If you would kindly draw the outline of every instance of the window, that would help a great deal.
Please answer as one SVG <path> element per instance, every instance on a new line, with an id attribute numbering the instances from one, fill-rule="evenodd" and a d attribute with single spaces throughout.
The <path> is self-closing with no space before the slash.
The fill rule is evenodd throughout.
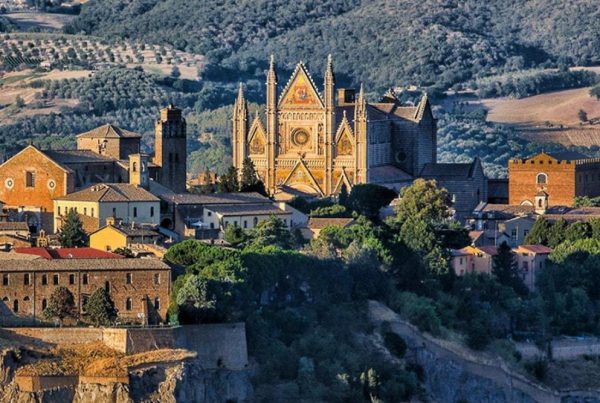
<path id="1" fill-rule="evenodd" d="M 19 310 L 19 304 L 18 300 L 15 299 L 13 305 L 13 312 L 17 313 Z"/>
<path id="2" fill-rule="evenodd" d="M 112 209 L 112 213 L 113 217 L 116 217 L 116 209 L 114 206 Z"/>
<path id="3" fill-rule="evenodd" d="M 463 258 L 461 258 L 463 257 L 459 258 L 459 264 L 462 265 L 463 263 Z"/>
<path id="4" fill-rule="evenodd" d="M 73 274 L 69 274 L 69 283 L 70 285 L 74 285 L 75 283 L 75 275 Z"/>
<path id="5" fill-rule="evenodd" d="M 528 262 L 526 261 L 524 261 L 522 267 L 524 272 L 527 272 L 529 268 Z"/>
<path id="6" fill-rule="evenodd" d="M 3 286 L 8 286 L 9 284 L 9 275 L 7 274 L 3 274 L 2 280 Z"/>
<path id="7" fill-rule="evenodd" d="M 208 217 L 212 216 L 212 212 L 211 211 L 207 211 L 207 216 L 210 216 Z"/>
<path id="8" fill-rule="evenodd" d="M 59 276 L 58 274 L 54 274 L 53 277 L 53 285 L 59 285 Z"/>
<path id="9" fill-rule="evenodd" d="M 247 220 L 244 220 L 243 223 L 243 228 L 247 228 Z"/>
<path id="10" fill-rule="evenodd" d="M 57 209 L 57 213 L 60 217 L 61 213 L 61 208 L 59 205 Z"/>
<path id="11" fill-rule="evenodd" d="M 129 296 L 127 299 L 126 297 L 125 309 L 128 311 L 132 310 L 132 300 Z"/>
<path id="12" fill-rule="evenodd" d="M 159 310 L 160 308 L 160 300 L 158 297 L 154 299 L 154 308 L 155 310 Z"/>
<path id="13" fill-rule="evenodd" d="M 108 293 L 110 293 L 111 288 L 110 283 L 111 282 L 107 281 L 105 283 L 105 291 Z"/>
<path id="14" fill-rule="evenodd" d="M 29 302 L 30 300 L 29 296 L 25 296 L 23 300 L 26 302 Z"/>
<path id="15" fill-rule="evenodd" d="M 160 284 L 160 275 L 161 274 L 157 273 L 155 274 L 154 275 L 154 284 L 156 285 Z"/>
<path id="16" fill-rule="evenodd" d="M 137 217 L 137 207 L 134 207 L 133 210 L 133 217 Z"/>
<path id="17" fill-rule="evenodd" d="M 253 220 L 253 224 L 255 227 L 258 223 L 258 218 L 256 217 L 255 216 Z"/>
<path id="18" fill-rule="evenodd" d="M 91 207 L 91 217 L 94 217 L 95 212 L 93 207 L 92 209 Z"/>
<path id="19" fill-rule="evenodd" d="M 541 208 L 543 207 L 543 199 L 539 198 L 541 199 L 538 199 L 538 207 Z"/>
<path id="20" fill-rule="evenodd" d="M 517 231 L 516 229 L 512 229 L 511 232 L 511 238 L 513 241 L 517 240 Z"/>
<path id="21" fill-rule="evenodd" d="M 530 230 L 524 230 L 524 237 L 526 237 L 528 235 L 529 231 Z"/>
<path id="22" fill-rule="evenodd" d="M 42 310 L 45 310 L 47 307 L 47 299 L 43 299 L 42 302 Z"/>
<path id="23" fill-rule="evenodd" d="M 213 229 L 214 229 L 214 223 L 211 222 L 210 224 L 210 228 Z"/>
<path id="24" fill-rule="evenodd" d="M 133 172 L 137 172 L 137 162 L 133 162 L 132 166 L 132 170 Z"/>
<path id="25" fill-rule="evenodd" d="M 24 280 L 23 284 L 26 285 L 30 285 L 30 275 L 29 273 L 25 273 L 24 276 Z"/>
<path id="26" fill-rule="evenodd" d="M 538 173 L 536 177 L 536 183 L 542 185 L 548 184 L 547 183 L 547 175 L 544 173 Z"/>
<path id="27" fill-rule="evenodd" d="M 132 284 L 132 273 L 126 273 L 126 284 Z"/>
<path id="28" fill-rule="evenodd" d="M 87 216 L 87 207 L 84 207 L 83 214 Z"/>
<path id="29" fill-rule="evenodd" d="M 35 173 L 30 171 L 27 171 L 26 174 L 26 187 L 31 188 L 31 187 L 35 187 Z"/>
<path id="30" fill-rule="evenodd" d="M 87 273 L 84 273 L 82 279 L 82 284 L 87 285 L 89 280 L 88 275 Z"/>
<path id="31" fill-rule="evenodd" d="M 150 216 L 153 217 L 154 217 L 154 208 L 152 205 L 150 208 Z"/>
<path id="32" fill-rule="evenodd" d="M 47 285 L 48 283 L 48 279 L 46 274 L 43 274 L 42 277 L 41 281 L 42 285 Z"/>

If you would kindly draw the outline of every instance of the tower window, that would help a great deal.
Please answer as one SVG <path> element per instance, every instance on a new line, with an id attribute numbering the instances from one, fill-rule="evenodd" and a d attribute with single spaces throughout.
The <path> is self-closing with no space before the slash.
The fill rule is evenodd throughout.
<path id="1" fill-rule="evenodd" d="M 29 285 L 30 283 L 30 275 L 29 273 L 25 273 L 24 276 L 24 285 Z"/>
<path id="2" fill-rule="evenodd" d="M 155 273 L 154 276 L 154 284 L 156 285 L 160 284 L 160 275 L 159 273 Z"/>
<path id="3" fill-rule="evenodd" d="M 47 307 L 47 299 L 43 299 L 42 302 L 42 310 L 45 310 Z"/>
<path id="4" fill-rule="evenodd" d="M 43 274 L 41 280 L 41 284 L 43 285 L 47 285 L 48 283 L 48 279 L 46 274 Z"/>
<path id="5" fill-rule="evenodd" d="M 125 309 L 128 311 L 132 310 L 132 300 L 129 296 L 126 300 Z"/>
<path id="6" fill-rule="evenodd" d="M 159 310 L 160 308 L 160 300 L 157 296 L 157 298 L 155 298 L 154 303 L 154 308 L 155 310 Z"/>
<path id="7" fill-rule="evenodd" d="M 59 285 L 59 276 L 58 274 L 54 274 L 53 277 L 53 284 L 55 285 Z"/>
<path id="8" fill-rule="evenodd" d="M 74 285 L 75 283 L 75 275 L 73 274 L 69 274 L 69 283 L 70 285 Z"/>
<path id="9" fill-rule="evenodd" d="M 536 183 L 540 185 L 544 185 L 547 184 L 547 175 L 544 173 L 538 173 L 536 177 Z"/>
<path id="10" fill-rule="evenodd" d="M 3 286 L 8 286 L 9 284 L 9 276 L 8 274 L 4 274 L 2 280 Z"/>
<path id="11" fill-rule="evenodd" d="M 86 273 L 84 273 L 82 279 L 82 284 L 87 285 L 89 281 L 88 276 L 88 274 Z"/>
<path id="12" fill-rule="evenodd" d="M 126 276 L 126 284 L 132 284 L 132 273 L 127 273 Z"/>
<path id="13" fill-rule="evenodd" d="M 27 171 L 26 174 L 26 187 L 35 187 L 35 173 L 30 171 Z"/>

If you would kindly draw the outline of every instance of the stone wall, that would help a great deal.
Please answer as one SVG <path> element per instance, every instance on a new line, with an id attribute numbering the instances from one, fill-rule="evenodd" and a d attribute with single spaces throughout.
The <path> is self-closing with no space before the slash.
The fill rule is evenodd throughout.
<path id="1" fill-rule="evenodd" d="M 558 340 L 553 342 L 551 348 L 551 354 L 553 359 L 558 360 L 566 360 L 575 359 L 584 355 L 591 355 L 596 356 L 600 355 L 600 340 L 593 338 L 595 339 L 577 340 Z M 541 351 L 534 343 L 516 343 L 516 348 L 521 354 L 523 358 L 529 359 L 546 356 L 545 352 Z"/>
<path id="2" fill-rule="evenodd" d="M 34 327 L 32 328 L 8 328 L 0 329 L 0 335 L 9 339 L 17 335 L 29 339 L 33 339 L 54 345 L 69 344 L 76 344 L 89 343 L 103 341 L 103 335 L 104 329 L 98 328 L 48 328 Z"/>

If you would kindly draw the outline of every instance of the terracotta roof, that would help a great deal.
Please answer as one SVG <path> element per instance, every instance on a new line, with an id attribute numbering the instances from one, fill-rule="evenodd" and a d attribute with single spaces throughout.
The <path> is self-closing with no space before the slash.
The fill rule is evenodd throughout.
<path id="1" fill-rule="evenodd" d="M 29 227 L 26 222 L 0 222 L 0 231 L 24 231 L 29 232 Z"/>
<path id="2" fill-rule="evenodd" d="M 143 188 L 131 184 L 123 183 L 100 183 L 56 199 L 56 200 L 69 201 L 111 202 L 129 202 L 133 201 L 146 202 L 159 201 L 159 198 Z"/>
<path id="3" fill-rule="evenodd" d="M 111 124 L 106 124 L 91 130 L 87 132 L 81 133 L 75 137 L 82 138 L 141 138 L 141 135 L 131 131 L 125 130 Z"/>
<path id="4" fill-rule="evenodd" d="M 498 254 L 498 250 L 496 246 L 481 246 L 476 248 L 487 254 L 492 256 L 496 256 Z"/>
<path id="5" fill-rule="evenodd" d="M 116 161 L 116 160 L 110 157 L 98 154 L 89 150 L 43 150 L 42 152 L 57 163 L 62 165 L 64 164 L 97 163 L 110 163 Z"/>
<path id="6" fill-rule="evenodd" d="M 559 219 L 563 219 L 569 222 L 584 221 L 588 221 L 594 219 L 600 218 L 600 207 L 584 207 L 576 208 L 565 206 L 554 206 L 547 209 L 546 214 L 543 215 L 544 218 L 550 221 L 555 221 Z"/>
<path id="7" fill-rule="evenodd" d="M 525 205 L 516 205 L 500 204 L 496 204 L 486 203 L 480 211 L 487 212 L 499 212 L 515 216 L 518 215 L 523 215 L 533 213 L 535 209 L 533 206 Z"/>
<path id="8" fill-rule="evenodd" d="M 124 256 L 92 248 L 66 248 L 50 249 L 38 247 L 32 247 L 30 248 L 14 248 L 15 253 L 35 255 L 48 260 L 63 259 L 120 259 Z"/>
<path id="9" fill-rule="evenodd" d="M 56 259 L 52 260 L 20 258 L 18 254 L 14 254 L 15 259 L 3 259 L 0 264 L 0 271 L 44 271 L 103 270 L 168 270 L 169 266 L 157 259 L 147 258 L 136 258 L 108 259 L 104 258 L 88 259 Z"/>
<path id="10" fill-rule="evenodd" d="M 291 214 L 271 204 L 247 204 L 215 204 L 205 207 L 209 210 L 221 215 L 226 216 L 253 215 L 287 215 Z"/>
<path id="11" fill-rule="evenodd" d="M 542 245 L 521 245 L 518 247 L 537 254 L 548 254 L 552 252 L 552 249 L 546 246 Z"/>
<path id="12" fill-rule="evenodd" d="M 464 256 L 468 256 L 471 254 L 465 250 L 464 249 L 451 249 L 451 255 L 454 257 Z"/>
<path id="13" fill-rule="evenodd" d="M 353 224 L 355 220 L 352 218 L 342 218 L 320 217 L 311 217 L 308 222 L 307 227 L 313 229 L 322 229 L 328 226 L 338 226 L 344 228 L 349 226 Z"/>

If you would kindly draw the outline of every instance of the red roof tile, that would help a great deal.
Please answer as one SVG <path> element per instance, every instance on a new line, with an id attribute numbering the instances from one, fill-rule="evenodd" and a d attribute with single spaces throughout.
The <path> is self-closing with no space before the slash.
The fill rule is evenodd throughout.
<path id="1" fill-rule="evenodd" d="M 104 251 L 91 248 L 69 248 L 49 249 L 37 247 L 30 248 L 14 248 L 16 253 L 30 254 L 39 256 L 48 260 L 61 259 L 106 259 L 115 258 L 113 259 L 123 258 L 123 256 L 109 252 Z"/>
<path id="2" fill-rule="evenodd" d="M 50 254 L 48 250 L 46 248 L 36 247 L 17 247 L 13 249 L 16 253 L 34 255 L 44 258 L 48 260 L 52 260 L 53 258 Z"/>

